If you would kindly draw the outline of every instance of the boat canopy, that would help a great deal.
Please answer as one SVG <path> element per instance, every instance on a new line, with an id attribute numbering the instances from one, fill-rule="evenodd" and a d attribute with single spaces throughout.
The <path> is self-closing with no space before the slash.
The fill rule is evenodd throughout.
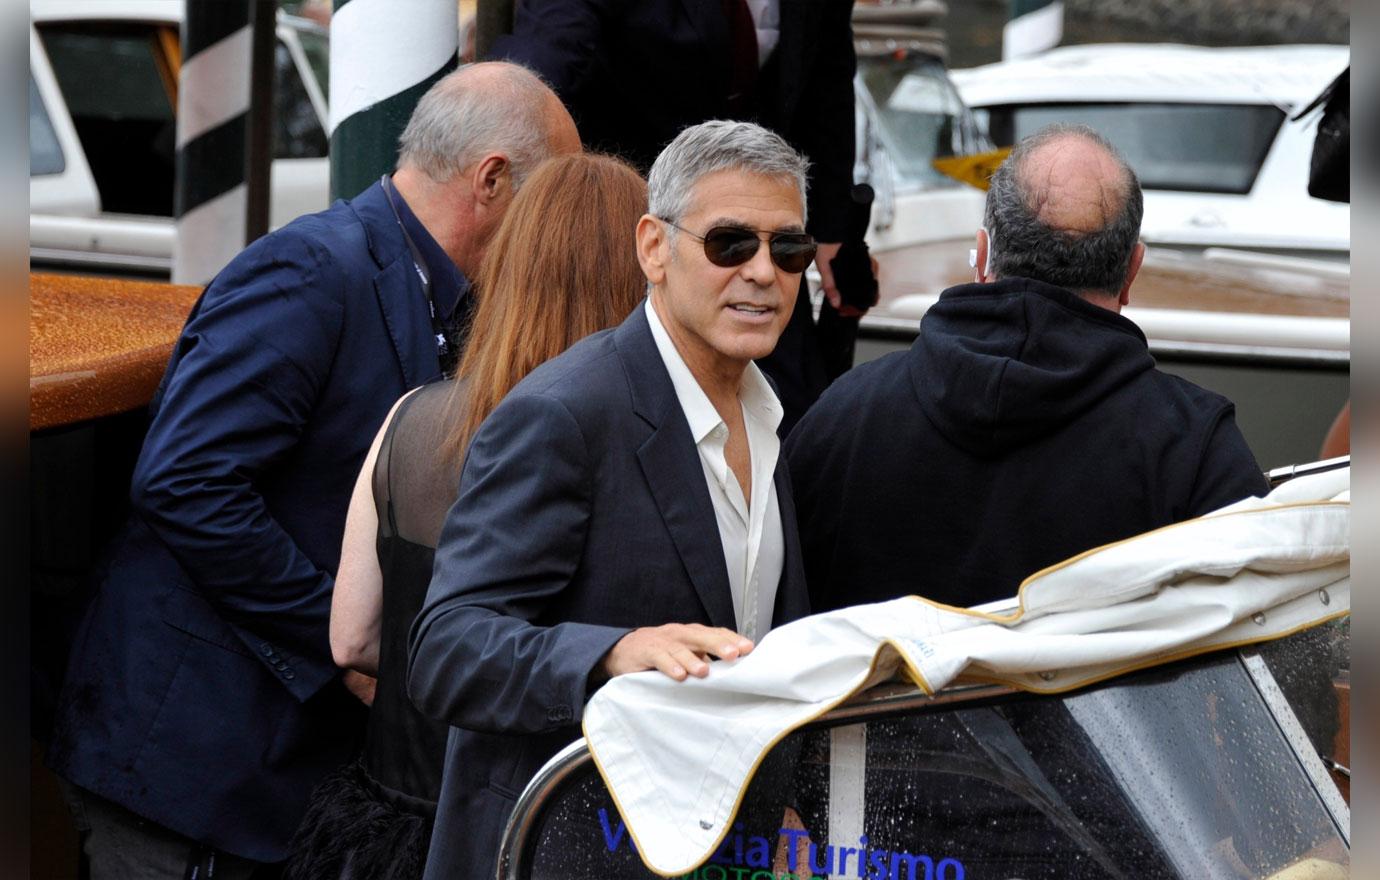
<path id="1" fill-rule="evenodd" d="M 1013 600 L 970 609 L 945 606 L 923 599 L 923 576 L 918 576 L 915 596 L 808 617 L 771 631 L 748 656 L 734 662 L 714 662 L 707 678 L 676 682 L 655 671 L 614 678 L 594 695 L 584 713 L 584 731 L 590 751 L 645 865 L 656 874 L 679 877 L 703 865 L 725 838 L 753 775 L 776 742 L 868 688 L 892 678 L 908 679 L 930 694 L 952 685 L 995 683 L 1034 693 L 1059 693 L 1136 670 L 1223 648 L 1279 638 L 1349 613 L 1350 468 L 1290 480 L 1263 498 L 1249 498 L 1211 514 L 1094 549 L 1028 577 Z"/>

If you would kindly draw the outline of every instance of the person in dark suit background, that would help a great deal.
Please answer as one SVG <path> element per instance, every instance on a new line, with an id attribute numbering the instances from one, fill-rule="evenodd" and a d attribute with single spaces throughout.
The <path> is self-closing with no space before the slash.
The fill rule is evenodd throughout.
<path id="1" fill-rule="evenodd" d="M 808 200 L 811 232 L 820 243 L 816 262 L 830 307 L 849 317 L 862 313 L 841 301 L 830 263 L 847 237 L 854 159 L 854 76 L 856 65 L 850 20 L 853 0 L 519 0 L 512 34 L 497 40 L 491 55 L 527 64 L 545 78 L 568 105 L 587 146 L 623 156 L 644 170 L 683 127 L 711 119 L 750 120 L 773 130 L 810 160 Z M 759 363 L 775 382 L 785 410 L 783 437 L 829 383 L 808 296 L 799 296 L 792 319 L 774 351 Z"/>
<path id="2" fill-rule="evenodd" d="M 411 635 L 409 694 L 422 712 L 452 724 L 426 878 L 491 877 L 504 824 L 523 786 L 556 751 L 577 737 L 585 700 L 604 679 L 655 668 L 678 680 L 709 674 L 708 656 L 736 659 L 770 628 L 808 613 L 793 503 L 777 440 L 780 405 L 753 359 L 771 349 L 790 315 L 801 274 L 814 251 L 804 227 L 804 160 L 778 136 L 751 123 L 709 122 L 684 130 L 654 163 L 649 178 L 649 213 L 638 221 L 635 247 L 651 293 L 618 328 L 593 335 L 532 372 L 500 404 L 472 437 L 458 496 L 443 525 L 431 587 Z"/>
<path id="3" fill-rule="evenodd" d="M 522 177 L 550 154 L 580 149 L 574 124 L 554 94 L 520 66 L 491 64 L 467 67 L 441 80 L 423 97 L 402 137 L 399 169 L 352 200 L 298 220 L 250 245 L 213 280 L 191 312 L 151 406 L 151 423 L 131 486 L 132 514 L 115 544 L 76 638 L 47 760 L 67 786 L 94 877 L 244 877 L 282 859 L 316 781 L 351 756 L 363 723 L 360 705 L 343 687 L 328 644 L 329 606 L 350 490 L 375 430 L 400 394 L 439 377 L 460 346 L 456 325 L 467 308 L 465 274 L 473 271 Z"/>

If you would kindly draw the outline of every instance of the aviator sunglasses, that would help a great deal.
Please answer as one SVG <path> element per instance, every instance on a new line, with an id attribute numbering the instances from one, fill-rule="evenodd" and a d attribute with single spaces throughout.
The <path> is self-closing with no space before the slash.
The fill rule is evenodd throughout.
<path id="1" fill-rule="evenodd" d="M 767 235 L 770 258 L 777 267 L 786 272 L 794 274 L 802 273 L 816 256 L 817 244 L 812 235 L 796 232 L 771 232 L 731 226 L 715 226 L 701 236 L 663 218 L 658 219 L 702 242 L 706 258 L 714 265 L 726 268 L 740 266 L 754 257 L 761 243 L 760 235 Z"/>

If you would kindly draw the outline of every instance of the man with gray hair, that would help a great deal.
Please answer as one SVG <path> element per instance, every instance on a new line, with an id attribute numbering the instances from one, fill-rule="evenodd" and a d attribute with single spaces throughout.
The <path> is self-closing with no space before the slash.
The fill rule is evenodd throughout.
<path id="1" fill-rule="evenodd" d="M 806 614 L 807 602 L 793 504 L 776 433 L 782 406 L 753 360 L 772 350 L 791 313 L 801 274 L 814 256 L 815 242 L 805 231 L 805 161 L 777 135 L 754 124 L 716 121 L 687 128 L 657 157 L 649 176 L 649 212 L 639 220 L 634 241 L 648 284 L 648 300 L 617 328 L 591 336 L 530 373 L 488 417 L 470 444 L 458 497 L 443 526 L 428 597 L 412 631 L 408 692 L 421 710 L 453 724 L 426 877 L 491 877 L 503 827 L 520 790 L 549 757 L 576 737 L 587 696 L 610 676 L 655 669 L 677 680 L 710 675 L 708 659 L 742 657 L 769 628 Z"/>
<path id="2" fill-rule="evenodd" d="M 1136 175 L 1108 142 L 1087 127 L 1053 126 L 1020 142 L 994 176 L 987 196 L 984 228 L 977 233 L 976 282 L 946 290 L 926 314 L 913 347 L 859 367 L 838 381 L 806 416 L 785 444 L 797 500 L 812 603 L 816 611 L 916 594 L 963 607 L 1014 596 L 1024 577 L 1085 550 L 1201 514 L 1267 489 L 1262 473 L 1235 424 L 1230 400 L 1157 370 L 1141 329 L 1120 314 L 1145 254 L 1139 235 L 1143 200 Z"/>
<path id="3" fill-rule="evenodd" d="M 284 858 L 315 783 L 350 758 L 362 727 L 362 707 L 344 688 L 327 643 L 330 600 L 353 478 L 384 415 L 405 391 L 440 377 L 460 351 L 467 282 L 523 176 L 548 155 L 580 148 L 573 123 L 557 98 L 529 71 L 507 63 L 468 66 L 440 80 L 424 95 L 402 137 L 399 169 L 349 201 L 299 219 L 251 244 L 216 277 L 192 311 L 151 406 L 151 425 L 133 475 L 130 514 L 75 641 L 48 759 L 68 787 L 94 877 L 242 877 Z"/>

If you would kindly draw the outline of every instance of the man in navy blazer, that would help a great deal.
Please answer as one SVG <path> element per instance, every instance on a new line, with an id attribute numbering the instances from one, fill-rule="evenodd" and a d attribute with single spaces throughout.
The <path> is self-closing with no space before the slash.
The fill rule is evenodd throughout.
<path id="1" fill-rule="evenodd" d="M 453 723 L 426 878 L 493 877 L 502 830 L 519 792 L 547 759 L 577 736 L 585 699 L 607 677 L 655 668 L 676 679 L 711 674 L 707 659 L 741 657 L 772 626 L 803 616 L 808 609 L 791 493 L 776 435 L 782 407 L 753 359 L 771 350 L 790 315 L 800 274 L 813 256 L 814 242 L 804 231 L 804 160 L 778 136 L 751 123 L 711 122 L 686 129 L 658 158 L 649 175 L 649 210 L 636 227 L 636 248 L 649 284 L 649 299 L 617 328 L 589 337 L 528 375 L 486 420 L 471 442 L 457 499 L 444 524 L 428 597 L 412 631 L 409 692 L 422 711 Z"/>
<path id="2" fill-rule="evenodd" d="M 349 495 L 370 440 L 393 402 L 405 391 L 441 376 L 444 345 L 458 347 L 454 326 L 467 309 L 467 282 L 522 176 L 549 154 L 580 148 L 572 121 L 554 94 L 529 72 L 511 64 L 466 67 L 441 80 L 422 98 L 402 138 L 399 169 L 352 200 L 298 220 L 250 245 L 209 285 L 188 319 L 151 406 L 152 422 L 133 476 L 131 517 L 114 546 L 75 643 L 48 760 L 69 786 L 94 876 L 181 877 L 215 862 L 215 876 L 247 876 L 257 865 L 282 861 L 315 782 L 349 758 L 361 728 L 362 707 L 342 686 L 327 643 L 329 608 Z"/>

